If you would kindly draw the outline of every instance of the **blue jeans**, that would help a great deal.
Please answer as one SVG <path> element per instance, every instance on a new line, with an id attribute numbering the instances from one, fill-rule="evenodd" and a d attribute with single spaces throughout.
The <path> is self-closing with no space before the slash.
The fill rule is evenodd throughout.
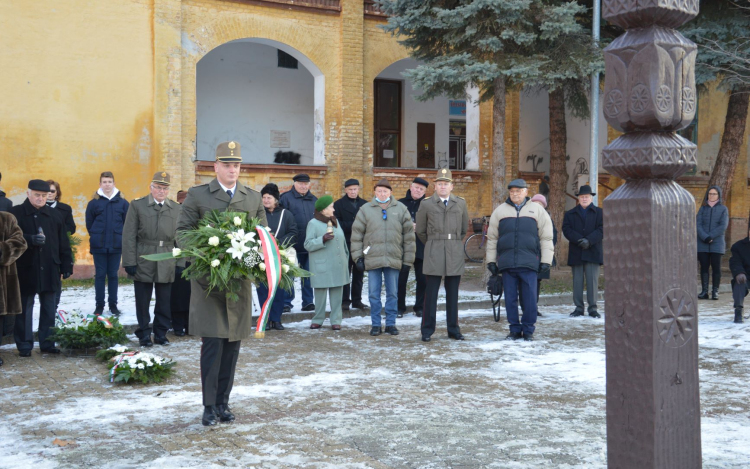
<path id="1" fill-rule="evenodd" d="M 277 322 L 281 322 L 282 313 L 286 294 L 285 290 L 279 286 L 269 311 L 269 321 Z M 257 284 L 256 290 L 261 309 L 267 298 L 269 293 L 268 287 L 262 284 Z"/>
<path id="2" fill-rule="evenodd" d="M 95 299 L 97 307 L 104 307 L 105 303 L 105 277 L 108 290 L 108 305 L 117 305 L 118 297 L 118 271 L 120 266 L 121 252 L 116 253 L 97 253 L 93 254 L 95 270 Z"/>
<path id="3" fill-rule="evenodd" d="M 505 295 L 506 314 L 509 325 L 510 332 L 522 332 L 525 334 L 533 334 L 535 330 L 535 324 L 537 317 L 537 272 L 529 269 L 515 268 L 502 271 L 503 290 Z M 522 306 L 524 313 L 520 321 L 518 311 L 518 299 L 519 287 L 521 292 L 521 296 Z"/>
<path id="4" fill-rule="evenodd" d="M 305 278 L 300 278 L 302 295 L 302 305 L 303 307 L 310 304 L 314 304 L 314 294 L 310 282 L 310 277 Z M 301 268 L 309 271 L 309 252 L 297 252 L 297 258 Z M 285 293 L 285 297 L 284 304 L 287 306 L 292 307 L 292 302 L 295 298 L 295 292 L 293 289 L 291 293 Z"/>
<path id="5" fill-rule="evenodd" d="M 386 297 L 385 312 L 386 310 L 386 326 L 395 326 L 396 322 L 398 298 L 398 279 L 400 270 L 391 268 L 381 268 L 368 271 L 369 297 L 370 303 L 372 327 L 381 327 L 381 312 L 382 308 L 381 297 L 381 290 L 383 279 L 385 279 Z"/>

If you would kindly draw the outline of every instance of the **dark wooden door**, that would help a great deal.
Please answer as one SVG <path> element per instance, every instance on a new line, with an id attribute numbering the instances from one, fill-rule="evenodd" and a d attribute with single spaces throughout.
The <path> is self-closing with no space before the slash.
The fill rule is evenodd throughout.
<path id="1" fill-rule="evenodd" d="M 435 168 L 435 123 L 417 123 L 417 168 Z"/>

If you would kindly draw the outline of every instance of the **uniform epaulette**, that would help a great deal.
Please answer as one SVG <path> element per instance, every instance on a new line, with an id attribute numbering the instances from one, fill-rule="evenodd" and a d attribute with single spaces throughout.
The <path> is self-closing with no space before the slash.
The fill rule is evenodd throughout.
<path id="1" fill-rule="evenodd" d="M 464 200 L 466 199 L 460 196 L 455 195 L 455 197 L 456 197 L 462 200 Z"/>
<path id="2" fill-rule="evenodd" d="M 206 184 L 201 184 L 193 186 L 192 187 L 188 189 L 188 191 L 192 189 L 202 187 L 207 186 L 210 184 L 208 183 L 204 183 Z"/>
<path id="3" fill-rule="evenodd" d="M 135 199 L 132 200 L 135 201 L 136 201 L 144 199 L 147 196 L 141 196 L 143 197 L 139 197 Z"/>

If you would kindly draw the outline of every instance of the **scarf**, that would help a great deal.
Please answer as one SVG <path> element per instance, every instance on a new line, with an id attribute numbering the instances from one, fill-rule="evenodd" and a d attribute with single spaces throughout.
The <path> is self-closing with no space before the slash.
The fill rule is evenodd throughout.
<path id="1" fill-rule="evenodd" d="M 315 210 L 314 214 L 314 218 L 317 220 L 322 222 L 326 224 L 330 221 L 334 227 L 338 227 L 337 219 L 333 216 L 329 217 L 325 217 L 321 212 Z"/>
<path id="2" fill-rule="evenodd" d="M 707 200 L 707 204 L 711 207 L 713 208 L 714 206 L 718 204 L 719 200 L 717 199 L 716 201 L 712 202 L 709 200 Z"/>

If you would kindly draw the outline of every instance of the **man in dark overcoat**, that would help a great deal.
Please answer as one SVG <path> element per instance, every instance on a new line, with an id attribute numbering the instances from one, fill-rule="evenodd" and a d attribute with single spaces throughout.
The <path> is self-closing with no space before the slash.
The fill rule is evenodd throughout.
<path id="1" fill-rule="evenodd" d="M 5 318 L 12 315 L 18 315 L 22 313 L 22 304 L 16 265 L 16 260 L 27 250 L 27 245 L 16 219 L 12 214 L 0 211 L 0 333 Z M 0 366 L 4 363 L 0 357 Z"/>
<path id="2" fill-rule="evenodd" d="M 416 241 L 416 251 L 414 265 L 416 284 L 416 297 L 413 309 L 416 317 L 421 317 L 424 305 L 426 283 L 426 279 L 423 273 L 424 244 L 417 236 Z M 420 177 L 416 177 L 413 181 L 405 197 L 398 201 L 406 206 L 411 216 L 416 228 L 416 215 L 419 209 L 421 203 L 425 198 L 425 193 L 429 185 L 427 181 Z M 404 265 L 399 273 L 398 286 L 398 317 L 402 317 L 406 310 L 406 292 L 410 268 L 408 265 Z"/>
<path id="3" fill-rule="evenodd" d="M 359 196 L 360 184 L 357 179 L 348 179 L 345 183 L 345 195 L 334 203 L 334 210 L 338 221 L 344 233 L 347 248 L 351 253 L 351 241 L 352 227 L 357 214 L 360 208 L 368 202 Z M 369 308 L 369 306 L 363 303 L 361 298 L 362 294 L 364 273 L 355 267 L 354 261 L 350 257 L 348 263 L 348 269 L 351 276 L 351 289 L 350 284 L 344 285 L 343 290 L 342 310 L 349 310 L 350 306 L 359 309 Z"/>
<path id="4" fill-rule="evenodd" d="M 51 186 L 42 180 L 31 180 L 28 185 L 27 198 L 22 204 L 11 208 L 11 212 L 16 218 L 26 241 L 28 248 L 16 263 L 19 277 L 22 305 L 22 315 L 16 318 L 14 330 L 14 337 L 20 357 L 29 357 L 34 344 L 33 329 L 33 311 L 35 296 L 39 295 L 40 307 L 40 315 L 38 333 L 41 352 L 56 354 L 61 353 L 48 338 L 55 321 L 55 292 L 62 288 L 60 276 L 67 278 L 73 274 L 73 262 L 72 253 L 62 218 L 46 205 L 47 194 Z"/>
<path id="5" fill-rule="evenodd" d="M 153 325 L 154 342 L 161 345 L 169 345 L 166 334 L 170 327 L 171 321 L 170 299 L 172 282 L 174 283 L 176 260 L 153 262 L 142 258 L 143 255 L 171 252 L 176 245 L 175 238 L 180 209 L 178 204 L 168 198 L 171 176 L 162 170 L 152 176 L 149 195 L 135 199 L 130 203 L 123 230 L 122 253 L 122 262 L 127 273 L 134 281 L 135 304 L 138 327 L 135 332 L 142 346 L 149 347 L 153 345 L 151 338 L 152 329 L 149 309 L 152 294 L 155 290 L 155 301 Z"/>
<path id="6" fill-rule="evenodd" d="M 583 288 L 584 278 L 586 282 L 588 313 L 591 317 L 597 318 L 601 317 L 597 310 L 599 268 L 603 263 L 603 250 L 602 246 L 603 234 L 603 210 L 592 203 L 594 194 L 589 185 L 583 185 L 578 194 L 579 205 L 565 213 L 562 230 L 569 243 L 568 265 L 572 267 L 573 279 L 573 297 L 576 309 L 569 315 L 573 317 L 584 316 Z"/>
<path id="7" fill-rule="evenodd" d="M 748 237 L 738 241 L 732 245 L 731 250 L 732 255 L 729 261 L 729 266 L 731 271 L 732 277 L 731 283 L 732 287 L 734 304 L 734 323 L 743 323 L 744 300 L 750 290 L 750 283 L 748 283 L 748 276 L 750 273 L 750 232 Z"/>
<path id="8" fill-rule="evenodd" d="M 228 301 L 224 291 L 212 290 L 207 296 L 208 278 L 191 280 L 191 291 L 189 327 L 192 334 L 202 337 L 200 364 L 204 410 L 201 423 L 206 426 L 215 425 L 218 420 L 229 422 L 235 419 L 228 406 L 229 395 L 232 389 L 236 364 L 242 339 L 248 337 L 252 329 L 252 280 L 244 279 L 236 301 Z M 240 143 L 233 141 L 220 143 L 216 150 L 216 159 L 214 166 L 216 177 L 210 183 L 192 187 L 183 203 L 177 227 L 178 231 L 195 229 L 206 213 L 216 209 L 247 213 L 249 217 L 258 218 L 263 226 L 267 226 L 265 212 L 260 193 L 245 186 L 238 181 L 242 159 L 240 155 Z"/>

